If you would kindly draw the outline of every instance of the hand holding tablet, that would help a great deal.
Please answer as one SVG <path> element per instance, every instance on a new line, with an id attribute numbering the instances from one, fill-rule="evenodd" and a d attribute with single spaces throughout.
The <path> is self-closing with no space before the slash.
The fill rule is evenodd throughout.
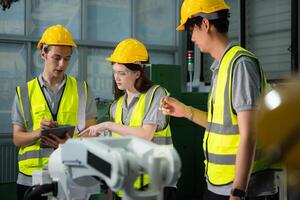
<path id="1" fill-rule="evenodd" d="M 43 141 L 43 138 L 47 137 L 48 138 L 55 139 L 52 135 L 56 136 L 60 139 L 65 139 L 67 137 L 67 133 L 71 138 L 73 135 L 75 130 L 75 126 L 65 125 L 60 125 L 60 126 L 52 128 L 45 129 L 41 131 L 41 135 L 42 139 L 40 147 L 41 146 L 43 148 L 50 148 L 52 147 L 47 144 L 46 145 Z"/>

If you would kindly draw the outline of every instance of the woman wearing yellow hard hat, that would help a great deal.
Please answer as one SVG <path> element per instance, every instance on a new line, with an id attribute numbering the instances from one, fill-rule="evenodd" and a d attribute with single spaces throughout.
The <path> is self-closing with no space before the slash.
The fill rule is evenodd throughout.
<path id="1" fill-rule="evenodd" d="M 169 118 L 162 114 L 161 110 L 159 108 L 160 99 L 167 95 L 168 93 L 166 89 L 158 85 L 156 85 L 147 78 L 144 72 L 144 65 L 150 61 L 146 47 L 139 41 L 132 38 L 128 38 L 119 43 L 111 56 L 106 59 L 112 63 L 112 66 L 114 78 L 114 90 L 116 99 L 111 106 L 110 111 L 111 121 L 101 123 L 90 127 L 81 133 L 80 136 L 97 136 L 104 131 L 111 131 L 113 137 L 127 136 L 130 135 L 146 139 L 161 145 L 172 145 L 171 131 L 169 124 Z M 145 190 L 149 183 L 149 179 L 147 175 L 145 175 L 135 181 L 135 188 Z M 173 187 L 166 187 L 164 190 L 164 199 L 175 199 L 176 186 Z M 121 195 L 118 191 L 116 199 L 119 199 Z"/>
<path id="2" fill-rule="evenodd" d="M 258 60 L 255 55 L 238 45 L 233 44 L 229 39 L 227 34 L 229 27 L 229 11 L 230 7 L 222 0 L 185 0 L 182 5 L 181 10 L 181 20 L 177 30 L 186 30 L 191 32 L 191 39 L 202 52 L 209 54 L 215 59 L 211 67 L 212 73 L 211 88 L 208 100 L 208 111 L 205 112 L 184 104 L 173 98 L 165 98 L 161 101 L 163 105 L 162 109 L 165 114 L 178 117 L 185 117 L 197 124 L 202 126 L 206 129 L 203 141 L 203 146 L 205 157 L 205 174 L 207 182 L 207 189 L 204 194 L 204 200 L 231 199 L 279 199 L 275 171 L 279 166 L 271 166 L 262 160 L 256 152 L 260 151 L 253 128 L 254 114 L 257 107 L 257 99 L 267 88 L 266 80 L 263 72 Z"/>

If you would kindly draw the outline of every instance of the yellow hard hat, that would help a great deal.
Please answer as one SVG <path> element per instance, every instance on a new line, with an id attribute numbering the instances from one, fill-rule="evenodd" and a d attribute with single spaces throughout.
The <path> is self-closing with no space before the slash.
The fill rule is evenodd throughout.
<path id="1" fill-rule="evenodd" d="M 59 24 L 58 24 L 47 28 L 44 32 L 38 44 L 37 43 L 37 48 L 41 49 L 43 44 L 50 45 L 61 45 L 77 47 L 74 41 L 73 40 L 72 34 L 68 31 L 68 29 L 63 26 Z"/>
<path id="2" fill-rule="evenodd" d="M 128 38 L 119 43 L 115 49 L 113 53 L 110 57 L 106 58 L 107 61 L 109 61 L 117 63 L 132 63 L 143 62 L 148 61 L 148 53 L 146 48 L 144 45 L 144 44 L 137 40 L 132 38 Z"/>
<path id="3" fill-rule="evenodd" d="M 220 10 L 230 9 L 230 7 L 223 1 L 225 0 L 184 0 L 184 1 L 181 8 L 181 16 L 180 25 L 175 29 L 178 30 L 184 30 L 185 28 L 184 26 L 188 19 L 200 13 L 207 14 L 216 12 Z"/>

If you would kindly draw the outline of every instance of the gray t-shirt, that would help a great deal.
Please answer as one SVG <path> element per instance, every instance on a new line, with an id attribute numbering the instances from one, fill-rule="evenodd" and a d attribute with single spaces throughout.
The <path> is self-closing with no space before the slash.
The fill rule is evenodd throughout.
<path id="1" fill-rule="evenodd" d="M 241 57 L 236 61 L 233 73 L 232 92 L 232 105 L 235 113 L 243 111 L 251 110 L 256 109 L 257 105 L 257 101 L 259 97 L 260 93 L 260 75 L 259 68 L 254 60 L 247 57 Z M 276 183 L 277 184 L 275 175 L 273 175 L 274 173 L 266 171 L 267 172 L 260 172 L 259 177 L 264 177 L 264 185 L 260 185 L 254 184 L 255 180 L 250 180 L 249 186 L 248 195 L 253 196 L 268 195 L 275 194 L 277 191 Z M 221 186 L 217 186 L 213 185 L 207 181 L 207 185 L 209 190 L 217 194 L 224 195 L 230 195 L 230 191 L 232 187 L 232 184 Z M 212 87 L 215 88 L 219 70 L 219 63 L 216 59 L 211 66 L 212 73 Z M 223 54 L 223 56 L 228 49 L 234 45 L 232 42 L 226 48 Z M 257 180 L 261 178 L 256 178 Z"/>
<path id="2" fill-rule="evenodd" d="M 241 57 L 236 61 L 233 73 L 232 92 L 232 102 L 233 108 L 236 113 L 248 110 L 255 109 L 257 105 L 257 101 L 260 94 L 260 76 L 256 62 L 251 59 L 247 57 Z M 212 73 L 212 87 L 215 88 L 219 70 L 219 63 L 216 59 L 211 66 Z M 233 43 L 231 43 L 225 48 L 224 54 L 229 48 L 233 46 Z"/>
<path id="3" fill-rule="evenodd" d="M 162 87 L 158 87 L 153 97 L 152 103 L 147 113 L 146 113 L 144 118 L 142 124 L 156 124 L 157 126 L 157 131 L 163 130 L 167 124 L 167 118 L 162 112 L 159 108 L 160 99 L 166 95 L 165 91 Z M 139 99 L 141 94 L 139 92 L 132 100 L 128 106 L 126 105 L 125 100 L 124 102 L 123 100 L 122 109 L 122 118 L 123 124 L 128 126 L 130 121 L 130 118 L 135 107 Z M 117 104 L 117 101 L 114 101 L 111 107 L 111 112 L 110 114 L 112 118 L 112 121 L 114 121 L 116 108 Z M 149 100 L 149 98 L 146 98 L 146 105 L 148 104 Z M 124 100 L 127 98 L 127 94 L 125 92 Z M 147 95 L 147 97 L 151 96 Z"/>
<path id="4" fill-rule="evenodd" d="M 56 114 L 58 109 L 59 103 L 61 96 L 63 93 L 63 88 L 65 87 L 66 79 L 66 75 L 65 77 L 62 83 L 61 83 L 57 92 L 52 91 L 52 90 L 46 83 L 43 79 L 41 73 L 38 78 L 40 84 L 47 101 L 52 113 Z M 12 124 L 25 128 L 24 121 L 17 94 L 16 94 L 13 102 L 12 109 L 12 114 L 11 116 L 12 120 Z M 88 92 L 86 108 L 85 113 L 86 111 L 86 120 L 96 118 L 97 116 L 97 112 L 96 103 L 93 97 L 91 90 L 88 90 Z M 18 175 L 17 183 L 23 185 L 31 186 L 32 184 L 32 178 L 29 176 L 24 175 L 20 173 Z M 28 127 L 28 132 L 32 131 L 33 129 L 32 127 Z"/>

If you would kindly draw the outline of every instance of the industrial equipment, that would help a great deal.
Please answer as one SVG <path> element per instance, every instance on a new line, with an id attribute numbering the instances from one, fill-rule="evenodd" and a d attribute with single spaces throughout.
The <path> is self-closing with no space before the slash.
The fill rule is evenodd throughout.
<path id="1" fill-rule="evenodd" d="M 260 107 L 257 113 L 256 121 L 258 138 L 259 138 L 259 144 L 262 148 L 262 155 L 264 155 L 269 162 L 274 163 L 281 162 L 286 170 L 287 178 L 286 177 L 287 186 L 287 190 L 290 200 L 295 200 L 300 198 L 300 194 L 299 190 L 300 186 L 300 161 L 299 157 L 300 149 L 300 119 L 299 115 L 300 111 L 300 78 L 296 79 L 293 79 L 288 82 L 284 83 L 264 96 L 260 102 Z"/>
<path id="2" fill-rule="evenodd" d="M 190 82 L 189 83 L 188 85 L 189 87 L 188 91 L 192 92 L 193 77 L 194 65 L 194 51 L 192 50 L 188 50 L 187 53 L 187 66 L 189 77 Z"/>
<path id="3" fill-rule="evenodd" d="M 279 161 L 285 163 L 288 169 L 300 169 L 299 152 L 300 154 L 300 119 L 299 115 L 300 111 L 300 80 L 294 80 L 280 86 L 266 94 L 260 103 L 260 107 L 257 114 L 257 131 L 260 143 L 264 153 L 270 161 L 275 163 Z"/>
<path id="4" fill-rule="evenodd" d="M 155 144 L 140 138 L 134 137 L 122 137 L 118 138 L 104 137 L 98 137 L 96 138 L 70 139 L 51 154 L 47 169 L 33 172 L 33 187 L 27 194 L 25 199 L 34 199 L 40 197 L 40 195 L 51 197 L 51 199 L 62 199 L 66 200 L 77 199 L 88 199 L 91 194 L 96 194 L 100 192 L 100 180 L 102 180 L 114 191 L 124 190 L 123 199 L 129 200 L 134 199 L 134 200 L 145 199 L 158 200 L 163 199 L 163 186 L 175 185 L 180 175 L 181 162 L 179 156 L 174 148 Z M 150 180 L 149 187 L 144 191 L 135 190 L 133 186 L 135 181 L 139 175 L 145 173 L 149 174 Z"/>

